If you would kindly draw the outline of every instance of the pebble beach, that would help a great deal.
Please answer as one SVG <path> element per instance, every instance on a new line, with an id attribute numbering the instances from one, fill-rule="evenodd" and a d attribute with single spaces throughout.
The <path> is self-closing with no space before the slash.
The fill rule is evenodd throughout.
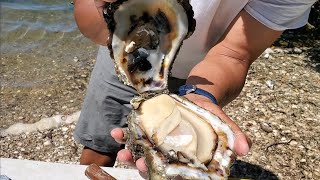
<path id="1" fill-rule="evenodd" d="M 40 161 L 78 164 L 82 146 L 74 141 L 72 136 L 95 60 L 98 47 L 80 34 L 74 22 L 72 14 L 72 5 L 60 0 L 50 1 L 32 1 L 27 5 L 22 7 L 18 6 L 19 1 L 8 2 L 1 1 L 1 46 L 0 81 L 0 158 L 24 159 Z M 294 32 L 288 32 L 272 46 L 268 48 L 250 68 L 245 86 L 239 97 L 223 109 L 246 132 L 253 142 L 252 149 L 248 155 L 237 160 L 231 171 L 231 177 L 258 179 L 320 179 L 320 103 L 320 39 L 306 34 L 298 35 Z M 26 128 L 28 124 L 35 128 Z M 35 5 L 40 2 L 41 6 Z"/>

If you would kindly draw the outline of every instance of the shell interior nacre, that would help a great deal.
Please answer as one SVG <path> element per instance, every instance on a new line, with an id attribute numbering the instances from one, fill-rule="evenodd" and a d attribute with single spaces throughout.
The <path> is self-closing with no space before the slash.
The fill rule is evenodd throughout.
<path id="1" fill-rule="evenodd" d="M 130 130 L 135 133 L 134 143 L 141 145 L 147 154 L 147 158 L 150 162 L 149 166 L 153 168 L 150 174 L 154 177 L 163 172 L 164 179 L 181 176 L 186 179 L 220 179 L 228 176 L 231 163 L 234 161 L 235 157 L 233 150 L 234 144 L 234 135 L 230 128 L 216 116 L 204 109 L 190 102 L 187 99 L 174 95 L 163 94 L 141 102 L 140 106 L 135 109 L 129 119 Z"/>
<path id="2" fill-rule="evenodd" d="M 148 91 L 157 91 L 166 89 L 167 85 L 167 80 L 170 68 L 182 44 L 183 40 L 192 34 L 195 24 L 192 14 L 186 12 L 192 12 L 191 6 L 184 2 L 186 0 L 178 1 L 174 0 L 170 1 L 166 0 L 120 0 L 120 5 L 112 3 L 106 9 L 105 14 L 107 20 L 110 15 L 108 26 L 111 28 L 110 45 L 110 49 L 116 65 L 116 69 L 121 79 L 124 83 L 133 87 L 140 93 Z"/>

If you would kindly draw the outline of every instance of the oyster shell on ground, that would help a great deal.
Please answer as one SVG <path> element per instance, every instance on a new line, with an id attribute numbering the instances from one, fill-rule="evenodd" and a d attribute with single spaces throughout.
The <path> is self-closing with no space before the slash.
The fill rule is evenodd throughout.
<path id="1" fill-rule="evenodd" d="M 235 137 L 230 127 L 213 114 L 189 101 L 185 98 L 172 94 L 171 95 L 163 94 L 144 101 L 138 97 L 131 102 L 135 108 L 132 112 L 128 119 L 129 129 L 129 146 L 133 152 L 143 151 L 137 158 L 142 154 L 146 159 L 150 179 L 171 179 L 179 176 L 185 179 L 225 179 L 229 174 L 229 169 L 236 157 L 233 150 Z"/>
<path id="2" fill-rule="evenodd" d="M 117 73 L 119 77 L 125 84 L 134 87 L 140 93 L 148 91 L 160 91 L 167 88 L 167 80 L 170 68 L 184 40 L 192 34 L 195 28 L 195 21 L 193 18 L 193 12 L 188 0 L 119 0 L 114 3 L 108 3 L 104 11 L 104 15 L 110 31 L 109 42 L 109 47 L 111 55 L 115 62 Z"/>

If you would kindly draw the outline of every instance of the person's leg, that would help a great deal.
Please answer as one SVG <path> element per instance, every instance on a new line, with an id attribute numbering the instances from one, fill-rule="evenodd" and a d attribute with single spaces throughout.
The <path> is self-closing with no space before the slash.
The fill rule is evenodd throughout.
<path id="1" fill-rule="evenodd" d="M 131 110 L 130 101 L 136 93 L 132 88 L 126 86 L 118 80 L 117 76 L 115 73 L 113 61 L 109 58 L 109 53 L 104 46 L 99 51 L 96 64 L 92 73 L 90 81 L 82 109 L 81 114 L 74 133 L 75 140 L 85 146 L 82 152 L 80 160 L 80 164 L 86 165 L 95 163 L 101 166 L 113 166 L 117 152 L 121 149 L 121 145 L 115 142 L 110 133 L 113 128 L 120 127 L 126 127 L 127 123 L 127 119 L 126 117 Z"/>
<path id="2" fill-rule="evenodd" d="M 80 159 L 80 164 L 83 165 L 89 165 L 94 163 L 98 165 L 99 166 L 104 166 L 111 167 L 114 165 L 116 158 L 117 153 L 107 153 L 101 152 L 91 149 L 87 147 L 84 147 Z"/>

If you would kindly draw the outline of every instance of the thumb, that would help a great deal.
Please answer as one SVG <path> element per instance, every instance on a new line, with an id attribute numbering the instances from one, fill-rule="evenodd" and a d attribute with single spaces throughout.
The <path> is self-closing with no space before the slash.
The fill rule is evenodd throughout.
<path id="1" fill-rule="evenodd" d="M 244 155 L 248 154 L 248 153 L 250 149 L 252 144 L 249 138 L 241 131 L 235 133 L 235 145 L 234 143 L 236 153 L 240 156 L 244 156 Z"/>
<path id="2" fill-rule="evenodd" d="M 235 136 L 234 149 L 237 155 L 242 156 L 246 155 L 249 151 L 251 146 L 251 142 L 249 138 L 245 135 L 237 124 L 226 115 L 222 109 L 218 106 L 214 104 L 205 102 L 201 102 L 199 103 L 195 103 L 202 107 L 210 111 L 217 116 L 223 121 L 227 124 L 229 125 L 229 126 L 232 130 Z"/>

